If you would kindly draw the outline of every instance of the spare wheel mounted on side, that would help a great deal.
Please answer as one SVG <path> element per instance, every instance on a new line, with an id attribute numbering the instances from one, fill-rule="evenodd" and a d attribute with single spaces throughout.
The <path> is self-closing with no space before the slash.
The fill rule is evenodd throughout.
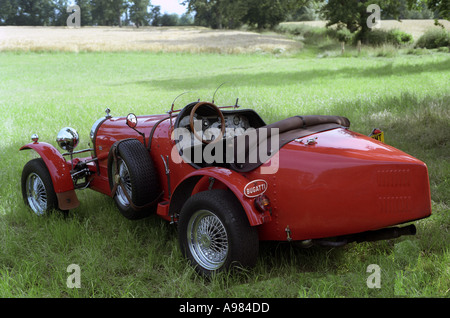
<path id="1" fill-rule="evenodd" d="M 148 216 L 156 210 L 156 204 L 162 193 L 161 192 L 158 177 L 151 157 L 148 151 L 142 143 L 136 139 L 127 139 L 116 142 L 111 148 L 108 160 L 109 183 L 115 203 L 122 215 L 129 219 L 140 219 Z"/>

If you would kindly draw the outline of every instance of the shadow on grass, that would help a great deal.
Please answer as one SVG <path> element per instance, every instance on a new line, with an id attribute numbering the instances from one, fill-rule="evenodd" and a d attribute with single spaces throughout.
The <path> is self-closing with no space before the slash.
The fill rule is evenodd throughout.
<path id="1" fill-rule="evenodd" d="M 391 61 L 381 66 L 365 67 L 344 67 L 336 70 L 328 69 L 312 69 L 303 71 L 279 72 L 265 72 L 254 74 L 224 74 L 218 75 L 185 77 L 181 79 L 143 80 L 123 83 L 123 85 L 130 85 L 136 84 L 165 89 L 187 90 L 194 89 L 216 88 L 219 83 L 227 82 L 228 83 L 247 83 L 248 85 L 263 86 L 279 86 L 288 85 L 294 83 L 302 83 L 311 82 L 316 79 L 355 78 L 374 78 L 379 79 L 383 77 L 409 75 L 418 74 L 426 72 L 441 72 L 450 70 L 450 58 L 442 61 L 419 64 L 408 64 L 394 65 Z"/>

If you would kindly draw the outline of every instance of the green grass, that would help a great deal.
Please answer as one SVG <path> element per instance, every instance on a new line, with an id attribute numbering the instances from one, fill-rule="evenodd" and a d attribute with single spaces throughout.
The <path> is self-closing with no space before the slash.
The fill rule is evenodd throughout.
<path id="1" fill-rule="evenodd" d="M 0 297 L 339 297 L 450 297 L 449 249 L 450 161 L 450 58 L 448 53 L 432 52 L 426 55 L 397 54 L 393 56 L 340 56 L 319 58 L 309 52 L 288 56 L 257 54 L 229 55 L 210 54 L 104 53 L 5 53 L 0 53 L 0 132 Z M 90 190 L 77 192 L 81 203 L 66 219 L 54 214 L 39 219 L 26 208 L 21 198 L 20 177 L 23 164 L 36 156 L 32 151 L 18 152 L 19 147 L 30 141 L 31 134 L 38 133 L 41 140 L 55 144 L 54 138 L 61 127 L 70 126 L 78 130 L 81 138 L 79 149 L 87 146 L 89 130 L 96 119 L 104 115 L 104 108 L 109 107 L 113 115 L 164 113 L 176 96 L 187 91 L 175 104 L 179 108 L 199 98 L 210 101 L 216 88 L 226 81 L 215 97 L 216 104 L 233 104 L 238 96 L 241 106 L 256 109 L 268 123 L 297 114 L 328 114 L 346 116 L 352 121 L 352 130 L 367 134 L 376 126 L 386 132 L 386 142 L 419 158 L 428 164 L 432 191 L 433 216 L 417 222 L 418 232 L 416 236 L 381 242 L 353 244 L 340 248 L 316 248 L 302 249 L 290 244 L 262 243 L 259 260 L 255 269 L 236 274 L 221 274 L 208 281 L 198 277 L 182 258 L 178 247 L 176 228 L 155 216 L 141 221 L 128 221 L 119 214 L 111 199 Z M 81 289 L 66 288 L 67 268 L 73 262 L 81 267 Z M 371 263 L 381 266 L 381 289 L 367 288 L 367 268 Z"/>

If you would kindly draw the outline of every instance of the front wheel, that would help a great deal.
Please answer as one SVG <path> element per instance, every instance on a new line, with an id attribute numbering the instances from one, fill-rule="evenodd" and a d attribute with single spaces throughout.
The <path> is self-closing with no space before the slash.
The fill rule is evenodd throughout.
<path id="1" fill-rule="evenodd" d="M 23 168 L 21 180 L 22 193 L 24 201 L 36 215 L 43 215 L 53 210 L 58 210 L 58 201 L 53 186 L 52 180 L 47 168 L 42 158 L 38 158 L 29 161 Z"/>
<path id="2" fill-rule="evenodd" d="M 235 267 L 253 267 L 257 261 L 259 243 L 257 229 L 250 226 L 244 210 L 234 195 L 226 190 L 211 190 L 198 193 L 188 199 L 181 211 L 178 225 L 180 246 L 183 254 L 191 263 L 199 273 L 208 276 L 215 272 L 225 271 Z"/>

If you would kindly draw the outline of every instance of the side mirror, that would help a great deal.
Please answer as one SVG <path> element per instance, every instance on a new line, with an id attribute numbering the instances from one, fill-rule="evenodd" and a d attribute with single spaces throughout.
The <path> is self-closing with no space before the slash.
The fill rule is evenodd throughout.
<path id="1" fill-rule="evenodd" d="M 131 128 L 141 135 L 143 138 L 143 142 L 145 147 L 146 145 L 146 141 L 145 134 L 139 131 L 135 128 L 137 125 L 137 118 L 135 114 L 131 113 L 129 113 L 126 118 L 126 122 L 127 126 Z"/>
<path id="2" fill-rule="evenodd" d="M 131 113 L 127 115 L 126 119 L 126 123 L 129 127 L 134 129 L 137 125 L 137 118 L 135 114 Z"/>

